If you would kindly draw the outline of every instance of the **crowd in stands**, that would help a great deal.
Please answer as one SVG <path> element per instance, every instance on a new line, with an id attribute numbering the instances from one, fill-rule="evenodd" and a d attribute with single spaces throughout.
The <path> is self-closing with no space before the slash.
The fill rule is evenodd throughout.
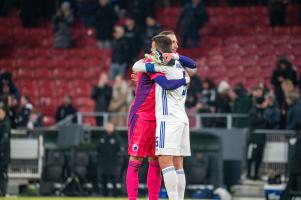
<path id="1" fill-rule="evenodd" d="M 159 33 L 162 29 L 155 17 L 154 12 L 156 4 L 172 6 L 173 1 L 131 0 L 132 1 L 86 0 L 75 1 L 71 0 L 45 1 L 29 0 L 19 2 L 21 20 L 24 27 L 30 28 L 41 25 L 40 18 L 52 19 L 55 42 L 54 47 L 59 48 L 73 48 L 72 28 L 80 17 L 87 30 L 87 35 L 96 37 L 99 49 L 112 49 L 112 59 L 110 75 L 101 73 L 98 84 L 92 88 L 91 96 L 95 103 L 95 112 L 126 112 L 133 97 L 133 90 L 129 85 L 127 81 L 123 79 L 127 66 L 137 60 L 140 52 L 148 52 L 150 47 L 150 38 Z M 257 107 L 262 113 L 262 119 L 267 120 L 266 128 L 296 128 L 295 120 L 288 120 L 298 116 L 300 105 L 300 99 L 297 92 L 300 82 L 293 65 L 287 58 L 281 58 L 277 64 L 272 76 L 271 84 L 275 87 L 274 92 L 270 91 L 264 84 L 259 83 L 248 92 L 242 83 L 237 83 L 233 88 L 224 80 L 217 85 L 209 78 L 195 76 L 191 78 L 191 84 L 187 100 L 187 107 L 191 112 L 204 113 L 243 113 L 252 115 L 253 112 L 257 113 Z M 176 28 L 179 32 L 182 47 L 194 48 L 198 45 L 199 30 L 210 20 L 205 5 L 218 5 L 226 1 L 198 0 L 187 1 L 183 0 L 178 2 L 183 6 Z M 15 127 L 31 127 L 42 126 L 42 114 L 37 111 L 31 103 L 30 97 L 21 96 L 11 78 L 11 74 L 5 72 L 1 77 L 1 98 L 6 100 L 10 110 L 11 120 Z M 228 4 L 232 6 L 240 6 L 253 4 L 268 5 L 271 26 L 284 25 L 287 1 L 283 0 L 256 0 L 252 1 L 228 0 Z M 72 104 L 72 97 L 66 97 L 64 103 L 59 107 L 55 117 L 57 122 L 69 115 L 76 113 L 76 109 Z M 12 0 L 4 0 L 0 6 L 2 16 L 7 15 L 10 7 L 17 3 Z M 204 126 L 225 126 L 225 120 L 203 120 Z M 275 117 L 274 112 L 279 112 L 280 127 L 271 126 L 267 116 Z M 125 116 L 121 118 L 115 117 L 114 122 L 118 125 L 125 125 Z M 96 117 L 97 125 L 102 125 L 103 121 L 102 117 Z M 237 126 L 245 126 L 247 122 L 236 120 Z"/>
<path id="2" fill-rule="evenodd" d="M 201 79 L 200 77 L 196 76 L 192 77 L 191 81 L 190 90 L 188 90 L 188 95 L 186 105 L 191 112 L 204 113 L 239 113 L 250 114 L 250 119 L 249 123 L 257 128 L 265 128 L 269 129 L 284 128 L 295 130 L 301 128 L 301 116 L 297 113 L 301 113 L 300 86 L 296 71 L 293 65 L 288 58 L 281 57 L 277 62 L 270 81 L 274 89 L 272 90 L 262 83 L 258 83 L 248 92 L 242 83 L 235 84 L 233 88 L 225 81 L 221 81 L 216 87 L 212 80 L 208 78 Z M 204 126 L 225 126 L 225 120 L 221 121 L 203 120 Z M 234 125 L 242 127 L 247 125 L 245 121 L 236 120 Z M 260 113 L 261 121 L 259 126 L 257 119 L 253 119 L 259 116 L 258 113 Z M 252 120 L 257 122 L 253 124 Z"/>

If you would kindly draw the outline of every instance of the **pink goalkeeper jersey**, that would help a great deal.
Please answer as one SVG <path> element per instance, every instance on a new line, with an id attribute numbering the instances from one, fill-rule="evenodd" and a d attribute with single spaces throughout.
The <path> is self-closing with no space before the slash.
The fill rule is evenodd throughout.
<path id="1" fill-rule="evenodd" d="M 135 93 L 135 97 L 130 109 L 128 122 L 132 120 L 135 115 L 140 118 L 144 120 L 150 121 L 154 121 L 156 120 L 155 111 L 155 84 L 154 79 L 159 76 L 163 76 L 162 75 L 161 73 L 142 73 L 142 72 L 137 74 L 137 79 L 138 79 Z"/>

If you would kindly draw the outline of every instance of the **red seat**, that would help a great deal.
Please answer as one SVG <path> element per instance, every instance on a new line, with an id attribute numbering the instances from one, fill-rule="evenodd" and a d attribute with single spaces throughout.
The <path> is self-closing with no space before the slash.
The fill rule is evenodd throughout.
<path id="1" fill-rule="evenodd" d="M 35 71 L 31 70 L 33 69 L 27 68 L 21 68 L 17 69 L 13 75 L 15 79 L 34 79 L 35 77 Z"/>
<path id="2" fill-rule="evenodd" d="M 275 27 L 273 32 L 274 32 L 275 35 L 290 35 L 291 34 L 291 30 L 290 27 Z"/>
<path id="3" fill-rule="evenodd" d="M 243 46 L 240 51 L 240 53 L 241 55 L 246 57 L 247 58 L 251 55 L 257 54 L 258 50 L 259 50 L 255 44 L 251 44 L 249 45 Z"/>
<path id="4" fill-rule="evenodd" d="M 15 63 L 16 68 L 33 68 L 34 66 L 34 62 L 30 59 L 18 59 Z"/>
<path id="5" fill-rule="evenodd" d="M 77 107 L 83 106 L 93 108 L 94 106 L 94 101 L 89 97 L 76 97 L 78 98 L 74 98 L 74 103 L 76 106 Z"/>
<path id="6" fill-rule="evenodd" d="M 51 79 L 55 78 L 53 76 L 52 70 L 45 68 L 47 69 L 43 68 L 38 68 L 37 70 L 36 68 L 35 75 L 36 78 L 41 80 L 46 79 Z"/>
<path id="7" fill-rule="evenodd" d="M 66 80 L 71 79 L 72 75 L 71 77 L 71 71 L 70 69 L 60 68 L 55 68 L 53 71 L 53 78 L 56 79 L 62 79 Z"/>
<path id="8" fill-rule="evenodd" d="M 70 67 L 73 69 L 85 69 L 87 67 L 87 63 L 86 60 L 80 59 L 72 59 L 70 63 Z"/>
<path id="9" fill-rule="evenodd" d="M 299 26 L 296 26 L 292 27 L 292 34 L 298 36 L 300 36 L 301 34 L 301 27 Z"/>
<path id="10" fill-rule="evenodd" d="M 255 29 L 256 34 L 260 34 L 271 35 L 272 33 L 272 29 L 268 26 L 256 26 Z"/>
<path id="11" fill-rule="evenodd" d="M 43 58 L 39 59 L 36 59 L 33 63 L 33 67 L 37 69 L 44 69 L 53 67 L 51 65 L 51 64 L 50 60 Z"/>
<path id="12" fill-rule="evenodd" d="M 269 55 L 274 53 L 274 49 L 275 50 L 273 45 L 263 45 L 265 46 L 261 46 L 258 50 L 259 50 L 257 53 L 257 55 L 262 56 Z"/>

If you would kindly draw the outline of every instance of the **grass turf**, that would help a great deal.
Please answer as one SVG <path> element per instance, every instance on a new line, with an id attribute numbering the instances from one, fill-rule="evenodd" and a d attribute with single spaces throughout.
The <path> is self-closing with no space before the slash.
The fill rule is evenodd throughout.
<path id="1" fill-rule="evenodd" d="M 1 198 L 0 196 L 0 200 L 126 200 L 126 198 L 112 198 L 88 197 L 13 197 Z"/>

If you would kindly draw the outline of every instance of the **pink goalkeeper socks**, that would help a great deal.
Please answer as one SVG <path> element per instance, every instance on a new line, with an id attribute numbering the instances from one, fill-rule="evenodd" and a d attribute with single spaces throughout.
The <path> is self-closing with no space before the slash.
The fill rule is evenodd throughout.
<path id="1" fill-rule="evenodd" d="M 141 167 L 141 162 L 139 161 L 134 161 L 130 160 L 128 166 L 126 180 L 127 190 L 128 196 L 128 200 L 137 200 L 138 192 L 138 187 L 139 183 L 138 172 L 140 165 Z"/>
<path id="2" fill-rule="evenodd" d="M 149 162 L 148 172 L 147 177 L 147 181 L 149 196 L 149 200 L 158 200 L 159 198 L 159 194 L 161 186 L 161 180 L 162 180 L 160 168 L 159 164 L 156 162 Z"/>

